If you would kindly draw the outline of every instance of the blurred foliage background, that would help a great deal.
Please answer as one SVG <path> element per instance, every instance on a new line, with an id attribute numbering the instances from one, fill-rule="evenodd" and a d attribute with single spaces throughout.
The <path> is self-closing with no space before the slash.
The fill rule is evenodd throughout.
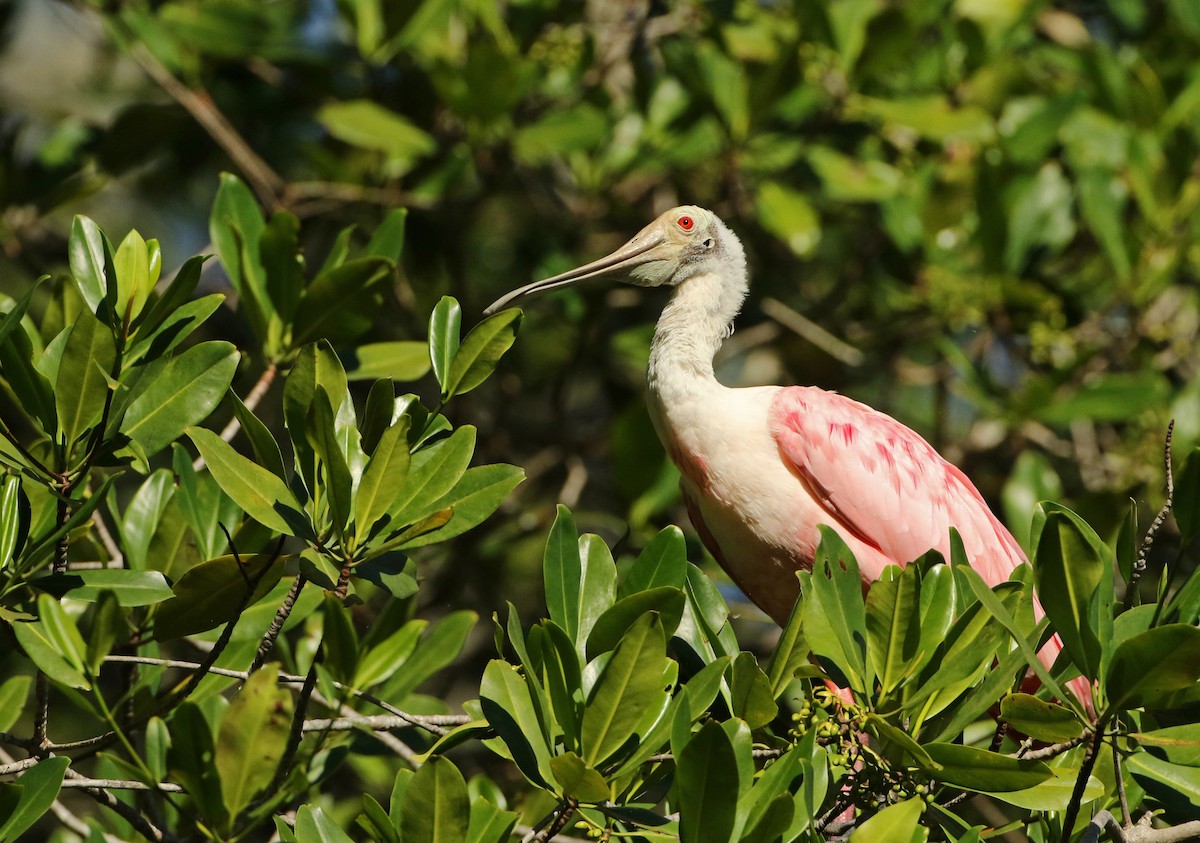
<path id="1" fill-rule="evenodd" d="M 461 301 L 468 326 L 500 292 L 604 254 L 666 208 L 686 201 L 712 207 L 745 240 L 754 276 L 751 299 L 718 364 L 727 384 L 812 383 L 868 402 L 915 428 L 970 474 L 1023 541 L 1036 499 L 1066 500 L 1111 539 L 1132 496 L 1147 516 L 1162 502 L 1162 432 L 1174 416 L 1177 454 L 1200 442 L 1200 372 L 1195 351 L 1200 324 L 1200 69 L 1200 6 L 1188 0 L 910 0 L 655 2 L 648 0 L 94 0 L 10 0 L 0 6 L 0 291 L 16 296 L 50 266 L 64 267 L 71 216 L 85 212 L 118 239 L 128 226 L 168 243 L 167 272 L 195 252 L 211 252 L 206 221 L 221 170 L 239 174 L 267 208 L 297 212 L 310 264 L 318 265 L 347 223 L 371 233 L 393 206 L 410 208 L 403 265 L 388 294 L 353 305 L 372 327 L 353 342 L 424 338 L 426 316 L 444 293 Z M 673 475 L 642 408 L 643 368 L 663 292 L 596 288 L 531 304 L 519 342 L 496 378 L 454 406 L 454 421 L 480 427 L 479 460 L 523 465 L 529 476 L 497 519 L 420 561 L 431 609 L 453 602 L 491 613 L 509 599 L 526 606 L 538 601 L 540 548 L 557 501 L 573 506 L 581 525 L 636 551 L 664 522 L 686 524 Z M 245 395 L 268 362 L 249 354 L 234 387 Z M 229 288 L 216 260 L 208 262 L 204 284 Z M 213 333 L 245 330 L 231 316 L 208 323 Z"/>

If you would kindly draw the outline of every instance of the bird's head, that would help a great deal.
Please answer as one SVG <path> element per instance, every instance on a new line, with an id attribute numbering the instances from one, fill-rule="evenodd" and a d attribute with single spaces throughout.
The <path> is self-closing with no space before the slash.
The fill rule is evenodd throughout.
<path id="1" fill-rule="evenodd" d="M 741 246 L 736 237 L 714 213 L 699 207 L 687 205 L 677 207 L 661 215 L 622 246 L 607 256 L 569 271 L 523 286 L 504 295 L 484 311 L 488 315 L 510 306 L 520 298 L 596 279 L 613 278 L 640 286 L 676 286 L 694 275 L 712 268 L 715 262 L 733 260 L 744 262 Z"/>

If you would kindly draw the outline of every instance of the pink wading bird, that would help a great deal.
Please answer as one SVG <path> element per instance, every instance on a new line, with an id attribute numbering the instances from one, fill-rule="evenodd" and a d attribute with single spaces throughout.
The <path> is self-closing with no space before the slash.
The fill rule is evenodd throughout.
<path id="1" fill-rule="evenodd" d="M 885 414 L 836 393 L 804 386 L 729 388 L 716 381 L 712 361 L 749 291 L 744 250 L 736 235 L 711 212 L 693 205 L 667 211 L 609 256 L 507 293 L 485 311 L 492 314 L 525 296 L 604 277 L 618 277 L 638 286 L 675 288 L 654 330 L 648 373 L 649 408 L 658 435 L 682 475 L 681 484 L 689 515 L 704 544 L 748 597 L 782 626 L 799 592 L 795 570 L 811 568 L 821 523 L 833 528 L 853 551 L 866 584 L 875 581 L 888 564 L 904 565 L 933 548 L 949 559 L 949 528 L 958 528 L 971 564 L 990 586 L 1004 581 L 1027 558 L 1006 528 L 997 520 L 969 479 L 916 433 Z M 1062 648 L 1057 636 L 1039 653 L 1048 667 Z M 1087 686 L 1081 679 L 1071 686 L 1090 703 Z"/>

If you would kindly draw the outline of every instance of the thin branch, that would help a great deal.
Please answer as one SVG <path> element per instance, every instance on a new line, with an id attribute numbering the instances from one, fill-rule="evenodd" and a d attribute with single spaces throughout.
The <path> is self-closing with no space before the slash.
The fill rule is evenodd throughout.
<path id="1" fill-rule="evenodd" d="M 863 365 L 865 358 L 863 352 L 836 336 L 790 307 L 771 297 L 767 297 L 761 301 L 761 308 L 765 314 L 835 359 L 849 366 L 857 367 Z"/>
<path id="2" fill-rule="evenodd" d="M 83 792 L 121 816 L 143 836 L 154 843 L 161 843 L 165 838 L 164 832 L 152 823 L 136 809 L 126 804 L 118 799 L 106 789 L 93 787 L 82 787 Z"/>
<path id="3" fill-rule="evenodd" d="M 192 89 L 175 77 L 157 58 L 151 51 L 130 34 L 129 52 L 132 57 L 155 82 L 188 112 L 226 153 L 241 171 L 265 208 L 272 211 L 281 210 L 280 195 L 285 185 L 283 180 L 249 145 L 233 125 L 216 106 L 206 91 Z"/>
<path id="4" fill-rule="evenodd" d="M 132 780 L 96 779 L 79 776 L 65 778 L 62 784 L 62 788 L 99 788 L 121 790 L 147 791 L 171 793 L 186 793 L 185 787 L 171 782 L 157 782 L 149 786 L 143 782 Z"/>
<path id="5" fill-rule="evenodd" d="M 36 756 L 31 756 L 27 758 L 0 765 L 0 776 L 11 775 L 28 769 L 37 765 L 42 759 Z"/>
<path id="6" fill-rule="evenodd" d="M 305 714 L 316 684 L 318 659 L 314 658 L 296 701 L 291 728 L 285 748 L 278 761 L 273 778 L 265 790 L 267 794 L 274 794 L 286 779 L 303 736 Z"/>
<path id="7" fill-rule="evenodd" d="M 95 531 L 110 558 L 110 562 L 103 567 L 123 567 L 123 555 L 118 545 L 101 516 L 99 508 L 92 515 L 92 523 Z M 73 568 L 79 568 L 76 564 Z"/>
<path id="8" fill-rule="evenodd" d="M 1088 746 L 1076 780 L 1072 795 L 1063 818 L 1063 826 L 1062 843 L 1068 843 L 1071 834 L 1081 805 L 1085 788 L 1098 757 L 1105 731 L 1102 724 L 1098 724 L 1093 735 L 1092 741 Z"/>
<path id="9" fill-rule="evenodd" d="M 1145 535 L 1134 562 L 1123 605 L 1127 609 L 1131 606 L 1140 579 L 1146 568 L 1148 554 L 1160 529 L 1164 523 L 1173 506 L 1173 497 L 1174 489 L 1171 450 L 1174 422 L 1173 418 L 1167 426 L 1164 449 L 1164 461 L 1166 485 L 1166 500 Z"/>
<path id="10" fill-rule="evenodd" d="M 578 803 L 575 799 L 568 797 L 557 805 L 553 811 L 549 814 L 522 839 L 522 843 L 546 843 L 555 838 L 558 833 L 564 829 L 568 821 L 578 807 Z"/>
<path id="11" fill-rule="evenodd" d="M 247 673 L 254 673 L 264 664 L 296 602 L 306 581 L 305 574 L 298 574 L 276 613 L 268 629 L 261 640 L 253 660 Z"/>
<path id="12" fill-rule="evenodd" d="M 1200 839 L 1200 820 L 1195 820 L 1173 827 L 1157 829 L 1151 827 L 1146 821 L 1152 816 L 1148 813 L 1139 824 L 1122 827 L 1108 810 L 1102 810 L 1095 815 L 1081 839 L 1082 843 L 1094 843 L 1099 840 L 1102 831 L 1108 831 L 1112 839 L 1118 843 L 1178 843 Z"/>
<path id="13" fill-rule="evenodd" d="M 406 712 L 383 700 L 367 692 L 358 690 L 335 681 L 333 686 L 380 708 L 406 721 L 409 725 L 419 727 L 440 735 L 445 733 L 448 727 L 454 727 L 470 722 L 470 717 L 466 715 L 417 715 Z M 136 656 L 110 655 L 105 658 L 105 662 L 123 663 L 135 663 L 191 670 L 196 669 L 199 665 L 195 662 Z M 249 672 L 214 667 L 209 669 L 208 673 L 244 680 L 250 676 Z M 303 684 L 307 677 L 283 672 L 277 674 L 277 681 L 287 684 Z M 62 749 L 67 745 L 54 745 L 52 749 Z"/>
<path id="14" fill-rule="evenodd" d="M 1091 737 L 1094 732 L 1087 730 L 1080 735 L 1068 741 L 1047 746 L 1040 749 L 1025 752 L 1020 751 L 1014 756 L 1028 760 L 1046 760 L 1062 754 L 1078 746 Z"/>

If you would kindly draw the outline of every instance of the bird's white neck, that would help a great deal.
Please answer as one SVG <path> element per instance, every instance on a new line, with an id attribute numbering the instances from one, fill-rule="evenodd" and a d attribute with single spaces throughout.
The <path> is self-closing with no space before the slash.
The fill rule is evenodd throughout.
<path id="1" fill-rule="evenodd" d="M 677 393 L 691 394 L 700 383 L 715 382 L 713 359 L 724 339 L 731 333 L 733 321 L 740 309 L 748 289 L 744 251 L 736 236 L 722 225 L 719 249 L 708 266 L 678 284 L 657 323 L 653 339 L 648 370 L 648 385 L 650 392 L 664 402 L 671 403 Z"/>

